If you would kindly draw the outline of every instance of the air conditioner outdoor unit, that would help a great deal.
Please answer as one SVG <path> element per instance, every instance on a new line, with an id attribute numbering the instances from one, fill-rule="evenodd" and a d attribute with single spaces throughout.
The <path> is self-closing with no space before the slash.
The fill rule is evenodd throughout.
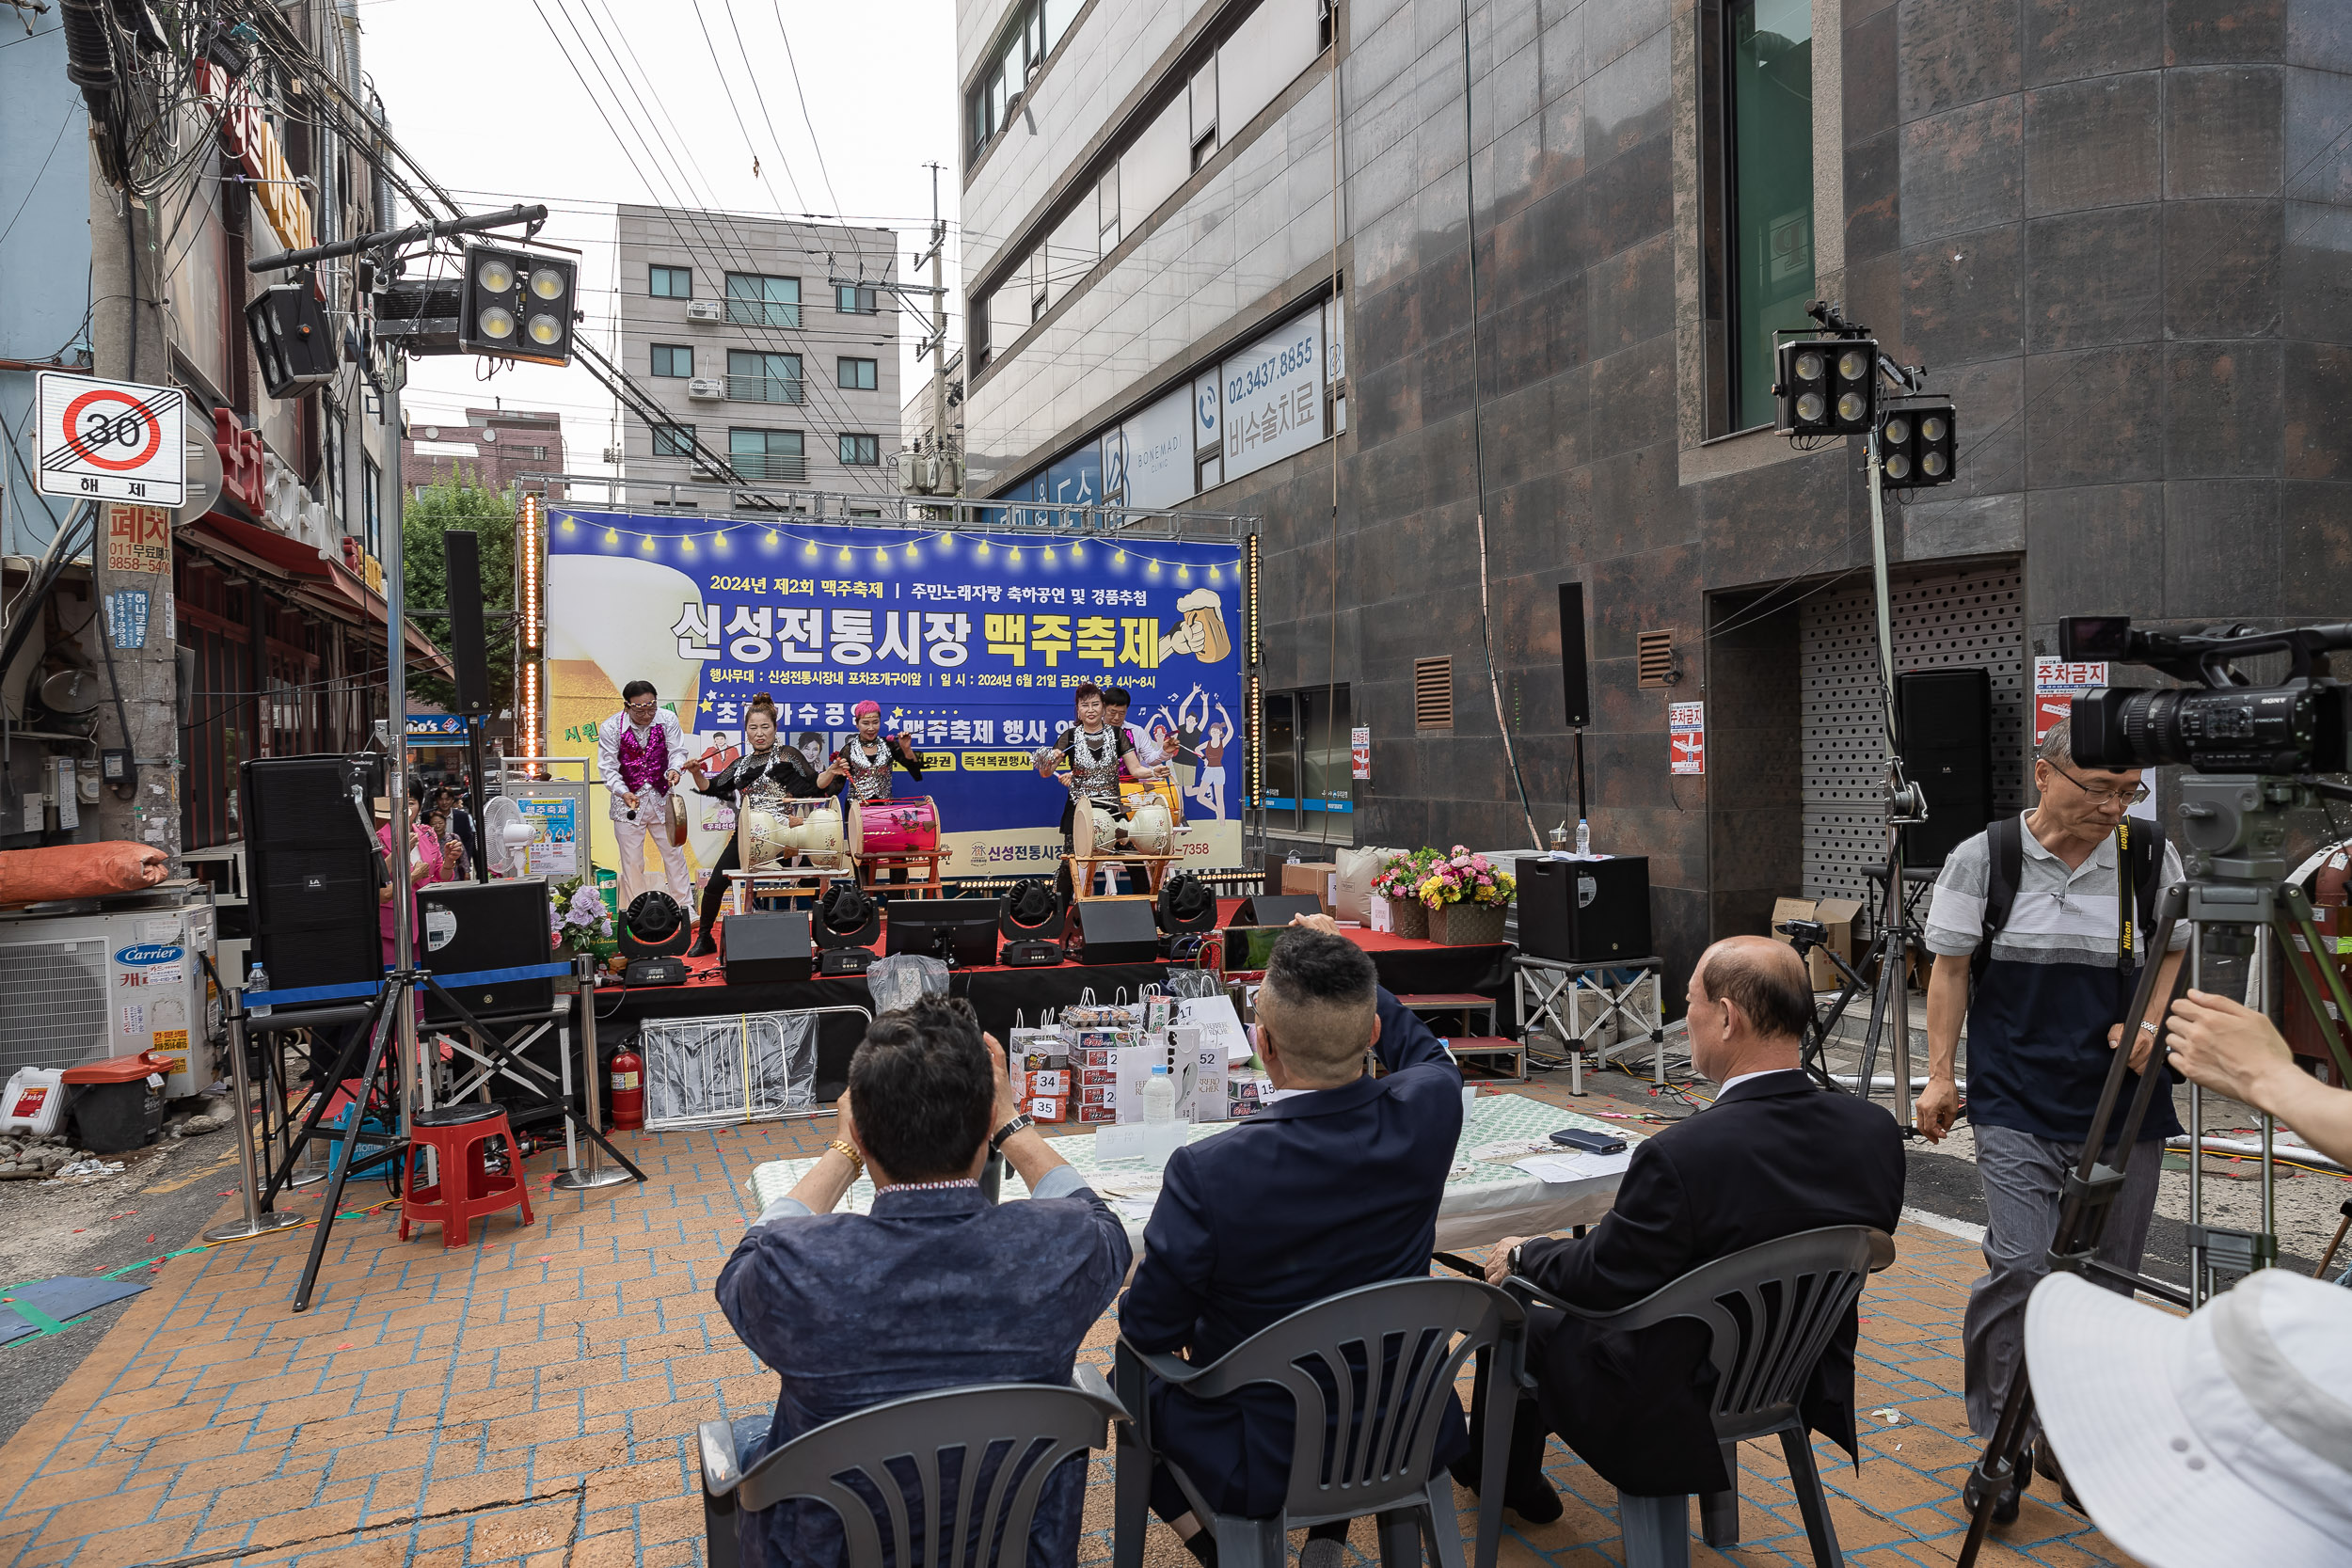
<path id="1" fill-rule="evenodd" d="M 723 309 L 720 301 L 713 300 L 699 300 L 690 302 L 686 309 L 687 319 L 691 322 L 712 324 L 721 322 L 723 318 Z"/>
<path id="2" fill-rule="evenodd" d="M 723 378 L 712 377 L 707 378 L 697 377 L 689 380 L 688 394 L 691 399 L 701 401 L 723 400 L 726 395 L 726 385 Z"/>
<path id="3" fill-rule="evenodd" d="M 174 1099 L 197 1093 L 212 1085 L 218 1068 L 211 1044 L 214 1016 L 198 954 L 213 955 L 215 914 L 212 905 L 164 896 L 141 899 L 133 907 L 93 914 L 0 916 L 0 971 L 10 978 L 0 990 L 0 1080 L 24 1068 L 61 1069 L 153 1050 L 173 1059 L 166 1092 Z"/>

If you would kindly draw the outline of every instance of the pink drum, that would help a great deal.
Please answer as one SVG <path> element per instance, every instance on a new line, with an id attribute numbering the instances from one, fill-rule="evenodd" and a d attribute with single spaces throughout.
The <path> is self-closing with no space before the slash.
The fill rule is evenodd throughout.
<path id="1" fill-rule="evenodd" d="M 899 855 L 935 852 L 939 847 L 938 814 L 931 797 L 911 797 L 853 803 L 848 823 L 853 853 L 864 856 Z"/>

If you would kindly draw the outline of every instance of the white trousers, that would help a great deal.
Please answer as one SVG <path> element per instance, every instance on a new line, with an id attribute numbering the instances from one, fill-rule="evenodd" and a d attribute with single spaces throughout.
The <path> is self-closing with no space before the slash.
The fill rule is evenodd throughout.
<path id="1" fill-rule="evenodd" d="M 625 912 L 638 895 L 660 885 L 646 880 L 644 848 L 649 837 L 658 846 L 665 874 L 665 890 L 686 909 L 691 910 L 691 895 L 683 847 L 670 843 L 666 797 L 649 794 L 642 796 L 638 821 L 620 815 L 612 818 L 618 846 L 618 908 Z"/>

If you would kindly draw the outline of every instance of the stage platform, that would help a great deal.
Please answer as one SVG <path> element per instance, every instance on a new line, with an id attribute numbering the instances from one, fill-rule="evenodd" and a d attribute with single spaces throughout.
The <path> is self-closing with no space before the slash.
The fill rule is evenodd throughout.
<path id="1" fill-rule="evenodd" d="M 607 1052 L 648 1020 L 873 1005 L 864 977 L 850 976 L 758 984 L 729 984 L 716 958 L 686 959 L 693 976 L 683 985 L 651 988 L 604 984 L 596 991 L 598 1041 Z M 1045 1011 L 1074 1005 L 1089 988 L 1099 1002 L 1111 1003 L 1122 989 L 1132 1001 L 1144 987 L 1163 981 L 1170 966 L 1158 962 L 1090 966 L 1073 962 L 1039 967 L 976 966 L 950 971 L 950 994 L 969 998 L 986 1029 L 1002 1038 L 1017 1015 L 1034 1026 Z M 1509 1007 L 1507 944 L 1452 946 L 1362 929 L 1343 932 L 1371 955 L 1383 986 L 1393 992 L 1476 992 L 1499 999 L 1498 1028 Z M 835 1014 L 820 1020 L 818 1091 L 820 1099 L 833 1099 L 845 1079 L 848 1059 L 862 1037 L 863 1023 L 852 1014 Z M 1231 920 L 1241 900 L 1220 900 L 1220 920 Z"/>

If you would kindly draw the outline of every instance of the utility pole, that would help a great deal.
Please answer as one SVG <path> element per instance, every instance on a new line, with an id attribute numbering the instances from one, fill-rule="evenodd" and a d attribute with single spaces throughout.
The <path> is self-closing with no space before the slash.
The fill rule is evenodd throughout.
<path id="1" fill-rule="evenodd" d="M 169 856 L 176 876 L 183 848 L 178 740 L 176 637 L 167 531 L 159 571 L 150 551 L 124 552 L 120 570 L 108 562 L 117 503 L 94 501 L 99 515 L 90 556 L 95 614 L 90 617 L 87 652 L 91 667 L 108 680 L 108 699 L 101 704 L 97 740 L 102 750 L 127 750 L 133 762 L 127 779 L 103 785 L 96 810 L 99 839 L 153 845 Z M 94 157 L 90 162 L 91 333 L 95 375 L 163 387 L 171 382 L 158 293 L 161 286 L 157 260 L 151 251 L 154 214 L 136 198 L 107 184 Z M 116 620 L 105 609 L 118 594 L 127 610 L 145 599 L 145 626 L 132 613 Z M 186 439 L 206 439 L 190 417 Z M 125 528 L 141 510 L 124 505 Z"/>
<path id="2" fill-rule="evenodd" d="M 942 482 L 946 478 L 947 440 L 946 354 L 945 350 L 946 318 L 943 259 L 946 230 L 939 204 L 939 176 L 943 166 L 935 161 L 927 166 L 931 171 L 933 216 L 930 237 L 932 315 L 930 350 L 933 365 L 933 455 L 939 464 Z M 961 495 L 961 476 L 959 463 L 953 494 Z"/>

